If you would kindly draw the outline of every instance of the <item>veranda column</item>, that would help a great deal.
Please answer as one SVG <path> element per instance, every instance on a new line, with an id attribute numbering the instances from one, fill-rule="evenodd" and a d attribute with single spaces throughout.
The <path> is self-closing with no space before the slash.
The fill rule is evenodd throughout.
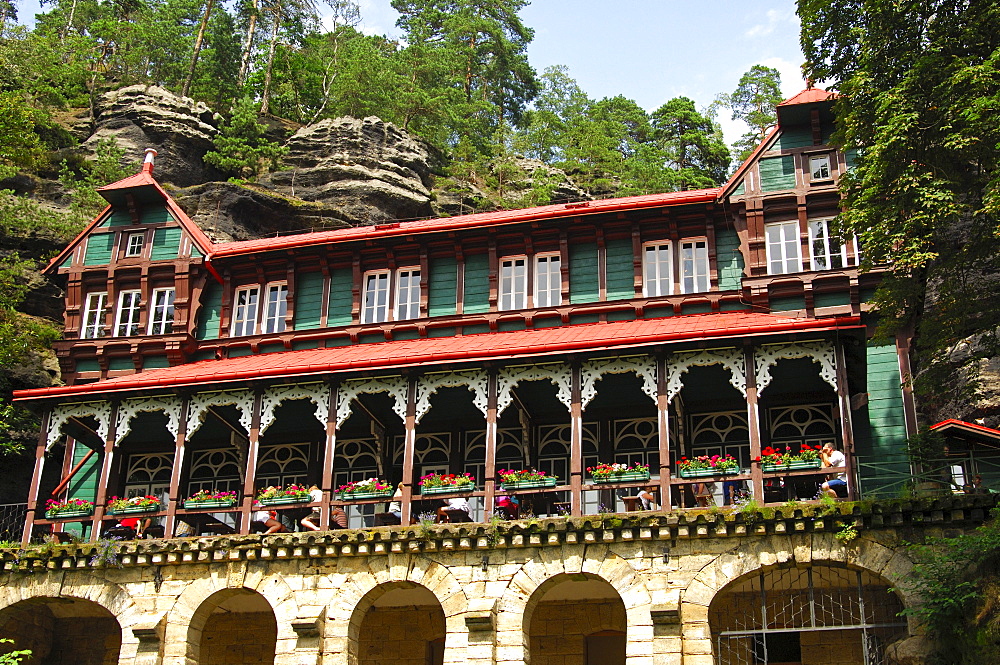
<path id="1" fill-rule="evenodd" d="M 262 391 L 256 390 L 254 396 L 251 426 L 248 436 L 248 446 L 243 495 L 241 507 L 240 534 L 249 534 L 255 492 L 255 480 L 259 451 L 259 443 L 262 403 Z"/>
<path id="2" fill-rule="evenodd" d="M 49 422 L 52 410 L 46 410 L 42 415 L 39 435 L 36 447 L 34 467 L 27 503 L 26 519 L 22 536 L 22 545 L 27 546 L 30 541 L 36 516 L 38 497 L 40 486 L 40 481 L 43 469 Z"/>
<path id="3" fill-rule="evenodd" d="M 498 386 L 497 372 L 490 371 L 488 377 L 488 398 L 486 420 L 485 443 L 486 447 L 485 458 L 484 511 L 483 520 L 488 521 L 488 515 L 493 513 L 495 507 L 496 477 L 497 420 Z"/>
<path id="4" fill-rule="evenodd" d="M 413 489 L 415 454 L 416 404 L 416 379 L 410 379 L 408 383 L 406 415 L 404 421 L 404 444 L 401 524 L 405 526 L 410 524 L 412 506 L 411 501 L 413 494 Z"/>
<path id="5" fill-rule="evenodd" d="M 570 410 L 571 426 L 570 469 L 571 499 L 571 516 L 582 516 L 583 453 L 582 447 L 582 416 L 583 410 L 581 396 L 581 369 L 578 363 L 574 363 L 571 369 L 571 406 Z"/>
<path id="6" fill-rule="evenodd" d="M 169 489 L 168 504 L 164 527 L 164 535 L 169 538 L 173 536 L 176 523 L 176 515 L 178 506 L 182 505 L 184 498 L 181 494 L 180 486 L 183 466 L 185 461 L 185 449 L 189 408 L 189 398 L 185 395 L 181 401 L 181 408 L 180 412 L 183 416 L 179 419 L 177 435 L 175 439 L 175 451 Z"/>
<path id="7" fill-rule="evenodd" d="M 746 396 L 751 459 L 759 460 L 761 453 L 760 421 L 756 377 L 756 368 L 754 348 L 747 345 L 744 349 L 744 358 L 746 381 Z M 764 503 L 763 477 L 762 464 L 751 464 L 751 480 L 753 497 L 759 503 Z"/>
<path id="8" fill-rule="evenodd" d="M 112 405 L 107 434 L 104 447 L 104 452 L 98 486 L 96 493 L 92 532 L 90 538 L 92 542 L 96 542 L 100 535 L 102 521 L 106 510 L 105 505 L 107 498 L 107 490 L 110 478 L 112 465 L 115 457 L 115 452 L 117 432 L 117 416 L 120 402 L 114 401 Z"/>
<path id="9" fill-rule="evenodd" d="M 667 388 L 667 358 L 657 358 L 657 429 L 659 456 L 659 472 L 660 502 L 661 507 L 672 505 L 672 498 L 670 492 L 670 472 L 669 399 Z"/>
<path id="10" fill-rule="evenodd" d="M 329 525 L 330 509 L 330 503 L 334 498 L 334 490 L 333 486 L 337 422 L 338 386 L 334 381 L 330 386 L 330 391 L 328 413 L 326 425 L 324 451 L 322 459 L 322 474 L 320 488 L 323 492 L 323 504 L 320 509 L 320 524 Z"/>
<path id="11" fill-rule="evenodd" d="M 856 493 L 853 456 L 854 448 L 852 416 L 848 386 L 846 367 L 846 361 L 843 346 L 834 341 L 835 349 L 836 375 L 839 412 L 840 410 L 841 437 L 845 458 L 848 498 L 857 498 Z"/>

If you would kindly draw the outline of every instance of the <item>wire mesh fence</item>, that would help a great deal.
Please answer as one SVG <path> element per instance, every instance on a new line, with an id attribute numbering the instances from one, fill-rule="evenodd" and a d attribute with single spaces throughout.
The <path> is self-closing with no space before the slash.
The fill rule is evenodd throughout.
<path id="1" fill-rule="evenodd" d="M 25 523 L 27 511 L 27 503 L 16 503 L 14 504 L 0 504 L 0 541 L 12 541 L 17 542 L 21 540 Z"/>

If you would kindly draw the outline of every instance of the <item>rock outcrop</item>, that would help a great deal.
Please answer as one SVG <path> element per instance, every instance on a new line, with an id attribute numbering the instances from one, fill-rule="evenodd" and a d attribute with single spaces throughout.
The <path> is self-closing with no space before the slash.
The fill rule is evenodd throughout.
<path id="1" fill-rule="evenodd" d="M 215 242 L 239 241 L 274 235 L 346 227 L 350 225 L 337 208 L 319 203 L 312 203 L 277 195 L 255 185 L 244 185 L 227 182 L 211 182 L 173 191 L 171 195 L 199 227 Z"/>
<path id="2" fill-rule="evenodd" d="M 186 97 L 179 97 L 167 90 L 156 86 L 133 85 L 106 93 L 96 103 L 93 132 L 84 144 L 84 148 L 92 152 L 99 140 L 115 136 L 119 147 L 125 147 L 127 160 L 134 163 L 141 160 L 145 148 L 154 148 L 158 151 L 156 176 L 161 182 L 183 187 L 226 178 L 221 173 L 203 162 L 203 155 L 213 147 L 212 140 L 217 131 L 215 115 L 205 104 Z"/>
<path id="3" fill-rule="evenodd" d="M 285 169 L 263 176 L 260 185 L 282 194 L 336 208 L 344 219 L 355 225 L 365 225 L 432 216 L 430 188 L 432 152 L 428 145 L 376 117 L 358 119 L 346 117 L 326 120 L 300 129 L 286 143 L 288 151 L 282 161 Z"/>

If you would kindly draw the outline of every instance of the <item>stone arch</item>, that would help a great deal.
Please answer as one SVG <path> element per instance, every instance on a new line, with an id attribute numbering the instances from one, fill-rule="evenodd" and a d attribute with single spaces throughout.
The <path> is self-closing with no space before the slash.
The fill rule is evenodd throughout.
<path id="1" fill-rule="evenodd" d="M 414 557 L 404 554 L 391 554 L 385 559 L 369 559 L 366 565 L 359 565 L 361 560 L 343 559 L 340 563 L 341 572 L 329 575 L 319 584 L 320 588 L 335 590 L 327 610 L 323 653 L 337 662 L 347 662 L 350 649 L 350 628 L 358 607 L 374 600 L 382 592 L 376 591 L 380 587 L 390 590 L 401 584 L 419 585 L 428 589 L 438 599 L 445 613 L 449 647 L 458 640 L 465 629 L 464 616 L 470 604 L 463 585 L 449 568 L 423 557 Z"/>
<path id="2" fill-rule="evenodd" d="M 715 653 L 709 622 L 710 607 L 718 595 L 733 583 L 767 571 L 786 569 L 804 570 L 813 567 L 837 568 L 864 573 L 889 584 L 904 577 L 912 568 L 912 561 L 899 551 L 880 542 L 875 538 L 864 536 L 847 546 L 836 540 L 833 533 L 761 538 L 716 557 L 701 569 L 680 595 L 680 615 L 685 634 L 696 637 L 684 637 L 684 651 L 694 653 Z M 902 606 L 911 606 L 915 599 L 911 593 L 896 591 Z M 906 630 L 912 636 L 916 627 L 911 617 Z"/>
<path id="3" fill-rule="evenodd" d="M 634 570 L 627 560 L 617 554 L 610 546 L 592 545 L 585 548 L 581 546 L 568 546 L 557 556 L 547 556 L 542 560 L 533 558 L 523 564 L 501 595 L 496 610 L 497 643 L 509 647 L 502 652 L 516 656 L 497 656 L 496 663 L 529 663 L 530 659 L 526 619 L 530 617 L 545 592 L 567 577 L 580 576 L 605 582 L 618 594 L 625 608 L 628 638 L 626 655 L 629 660 L 644 661 L 652 657 L 653 626 L 650 612 L 652 598 L 643 578 Z"/>
<path id="4" fill-rule="evenodd" d="M 423 662 L 429 665 L 443 665 L 446 636 L 449 632 L 444 609 L 438 597 L 426 586 L 411 581 L 401 580 L 383 582 L 370 589 L 355 606 L 347 626 L 347 664 L 352 665 L 388 665 L 404 660 L 404 654 L 412 654 L 412 659 L 405 662 Z M 421 659 L 421 645 L 424 653 Z"/>
<path id="5" fill-rule="evenodd" d="M 5 606 L 0 612 L 0 635 L 13 641 L 12 649 L 29 649 L 33 654 L 24 660 L 25 665 L 77 665 L 113 665 L 119 662 L 122 648 L 122 625 L 111 610 L 92 600 L 57 593 L 52 595 L 35 595 Z"/>
<path id="6" fill-rule="evenodd" d="M 190 582 L 179 595 L 166 615 L 166 623 L 164 631 L 164 663 L 191 663 L 189 652 L 189 628 L 196 620 L 196 614 L 202 609 L 212 596 L 222 591 L 241 590 L 257 593 L 268 603 L 277 623 L 277 654 L 286 653 L 294 649 L 296 637 L 292 626 L 299 612 L 292 589 L 280 575 L 265 575 L 262 568 L 256 567 L 251 570 L 244 564 L 230 568 L 227 574 L 204 576 Z"/>
<path id="7" fill-rule="evenodd" d="M 194 665 L 219 665 L 226 662 L 239 662 L 245 665 L 274 665 L 278 643 L 278 623 L 271 605 L 261 593 L 244 587 L 231 587 L 217 591 L 204 600 L 193 613 L 187 632 L 186 655 L 185 662 Z"/>

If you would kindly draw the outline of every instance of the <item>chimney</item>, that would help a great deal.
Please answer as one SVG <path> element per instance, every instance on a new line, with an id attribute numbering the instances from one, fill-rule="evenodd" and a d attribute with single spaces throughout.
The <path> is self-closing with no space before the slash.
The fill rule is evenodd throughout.
<path id="1" fill-rule="evenodd" d="M 157 151 L 152 148 L 147 148 L 145 151 L 145 155 L 142 168 L 142 171 L 146 173 L 152 173 L 154 166 L 154 159 L 157 155 Z"/>

